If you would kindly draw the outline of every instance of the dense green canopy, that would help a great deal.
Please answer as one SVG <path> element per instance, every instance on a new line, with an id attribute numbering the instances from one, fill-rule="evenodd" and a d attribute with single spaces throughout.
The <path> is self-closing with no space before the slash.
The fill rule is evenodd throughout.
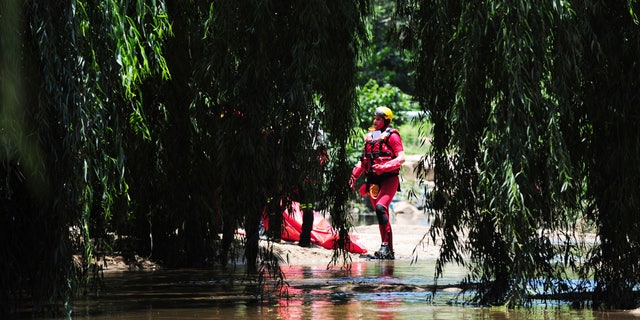
<path id="1" fill-rule="evenodd" d="M 449 199 L 442 211 L 436 214 L 431 232 L 444 234 L 438 273 L 448 261 L 467 264 L 471 271 L 469 281 L 480 281 L 479 301 L 488 304 L 518 303 L 524 301 L 528 293 L 544 288 L 553 292 L 589 291 L 592 285 L 567 281 L 570 271 L 579 271 L 581 279 L 594 282 L 594 305 L 631 308 L 637 305 L 637 295 L 632 292 L 640 280 L 637 270 L 640 265 L 639 211 L 640 147 L 640 107 L 640 29 L 636 15 L 639 8 L 636 1 L 399 1 L 410 22 L 404 32 L 412 41 L 416 55 L 416 97 L 431 115 L 434 124 L 433 153 L 435 160 L 437 195 Z M 580 247 L 575 232 L 592 225 L 600 241 L 588 247 Z"/>
<path id="2" fill-rule="evenodd" d="M 347 240 L 349 134 L 356 122 L 356 65 L 367 38 L 365 20 L 371 14 L 369 1 L 184 0 L 86 1 L 12 0 L 0 2 L 0 179 L 0 302 L 0 314 L 10 313 L 18 305 L 30 300 L 41 310 L 68 302 L 75 293 L 88 285 L 100 255 L 115 248 L 126 256 L 143 255 L 173 266 L 204 266 L 227 261 L 230 237 L 238 226 L 247 229 L 245 257 L 250 270 L 257 267 L 257 231 L 262 215 L 276 217 L 291 198 L 305 180 L 327 178 L 317 190 L 343 240 Z M 631 308 L 638 304 L 634 290 L 640 279 L 639 191 L 640 185 L 640 89 L 640 36 L 637 1 L 397 1 L 401 40 L 410 45 L 416 76 L 413 82 L 399 76 L 434 122 L 432 154 L 436 170 L 436 191 L 443 209 L 433 211 L 432 235 L 444 234 L 437 273 L 450 261 L 470 267 L 469 281 L 478 282 L 478 301 L 485 304 L 521 303 L 542 287 L 557 293 L 593 291 L 594 305 Z M 319 172 L 314 135 L 320 128 L 327 134 L 330 164 Z M 588 243 L 577 236 L 585 227 L 597 234 L 597 241 Z M 567 281 L 575 270 L 583 283 Z"/>
<path id="3" fill-rule="evenodd" d="M 322 192 L 340 233 L 347 235 L 346 213 L 348 165 L 346 143 L 354 121 L 356 62 L 365 33 L 364 21 L 369 9 L 367 1 L 308 1 L 293 3 L 278 1 L 95 1 L 37 1 L 5 1 L 0 5 L 2 92 L 2 164 L 0 245 L 0 298 L 4 314 L 25 297 L 37 303 L 66 302 L 90 277 L 98 255 L 114 248 L 126 255 L 145 255 L 170 266 L 202 266 L 225 261 L 230 237 L 238 226 L 248 230 L 247 255 L 249 270 L 256 268 L 258 225 L 263 212 L 279 212 L 285 203 L 267 207 L 269 199 L 290 199 L 303 179 L 327 178 L 328 187 L 313 191 Z M 314 132 L 325 131 L 332 159 L 326 175 L 308 163 L 317 160 Z M 79 267 L 73 263 L 72 254 L 83 257 Z M 223 245 L 216 237 L 225 229 Z"/>

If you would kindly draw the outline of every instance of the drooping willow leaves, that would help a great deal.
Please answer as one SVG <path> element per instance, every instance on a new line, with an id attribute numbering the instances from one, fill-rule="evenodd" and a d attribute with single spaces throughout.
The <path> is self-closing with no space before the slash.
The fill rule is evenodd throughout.
<path id="1" fill-rule="evenodd" d="M 3 105 L 3 129 L 9 123 L 17 124 L 18 135 L 8 136 L 2 142 L 7 153 L 3 154 L 2 234 L 5 238 L 2 275 L 2 301 L 12 301 L 13 294 L 29 289 L 26 293 L 35 303 L 68 301 L 83 272 L 93 263 L 91 238 L 96 238 L 95 232 L 103 232 L 104 223 L 109 220 L 114 200 L 126 193 L 124 144 L 123 133 L 130 125 L 143 128 L 143 122 L 128 122 L 132 115 L 140 114 L 138 87 L 143 79 L 153 73 L 167 71 L 160 54 L 163 40 L 170 30 L 161 2 L 131 2 L 126 5 L 116 1 L 84 2 L 29 1 L 21 2 L 10 1 L 2 5 L 2 16 L 12 17 L 15 23 L 1 33 L 14 40 L 2 46 L 3 56 L 16 60 L 3 60 L 3 66 L 12 64 L 16 83 L 21 84 L 14 92 L 3 92 L 3 99 L 14 95 L 21 98 L 11 104 Z M 75 251 L 75 245 L 85 248 L 82 265 L 76 275 L 72 255 Z M 10 110 L 21 110 L 19 116 Z M 24 190 L 23 182 L 31 187 Z"/>
<path id="2" fill-rule="evenodd" d="M 630 144 L 638 138 L 637 126 L 630 124 L 637 118 L 638 74 L 637 69 L 639 28 L 635 17 L 636 1 L 609 3 L 594 1 L 510 1 L 439 1 L 431 2 L 399 1 L 400 7 L 413 18 L 405 33 L 412 36 L 416 57 L 416 94 L 424 109 L 430 112 L 433 123 L 433 149 L 436 172 L 436 194 L 449 199 L 443 209 L 435 214 L 432 236 L 445 236 L 436 273 L 441 274 L 446 263 L 455 262 L 467 265 L 471 271 L 468 280 L 479 283 L 478 301 L 485 304 L 522 303 L 537 290 L 548 292 L 584 291 L 586 287 L 569 285 L 567 270 L 581 270 L 582 279 L 588 281 L 595 274 L 596 291 L 594 302 L 616 307 L 632 307 L 634 296 L 630 290 L 638 282 L 637 274 L 631 271 L 638 263 L 636 227 L 638 159 L 637 145 Z M 584 248 L 579 252 L 574 231 L 595 220 L 600 241 L 586 260 Z"/>
<path id="3" fill-rule="evenodd" d="M 197 1 L 171 2 L 141 1 L 73 1 L 69 3 L 50 1 L 2 2 L 2 24 L 2 64 L 18 82 L 3 77 L 2 104 L 3 147 L 2 222 L 3 249 L 2 299 L 9 302 L 14 293 L 30 288 L 25 294 L 35 302 L 62 301 L 66 307 L 77 286 L 88 286 L 89 272 L 99 267 L 98 255 L 117 247 L 128 258 L 144 255 L 171 266 L 204 266 L 219 262 L 224 247 L 216 236 L 240 226 L 250 230 L 246 247 L 254 248 L 257 230 L 265 208 L 279 214 L 283 208 L 266 206 L 271 200 L 295 198 L 298 185 L 307 179 L 328 178 L 321 188 L 310 190 L 329 210 L 343 242 L 348 237 L 346 140 L 352 127 L 356 61 L 364 37 L 363 18 L 368 12 L 368 1 L 283 3 L 278 1 Z M 312 134 L 322 128 L 328 139 L 330 164 L 318 173 Z M 256 262 L 258 252 L 246 250 L 250 267 Z M 72 254 L 83 258 L 76 269 Z M 42 257 L 36 265 L 30 263 L 31 256 Z M 10 101 L 13 89 L 18 99 Z M 16 62 L 16 52 L 24 57 Z"/>
<path id="4" fill-rule="evenodd" d="M 211 89 L 203 92 L 204 101 L 209 102 L 217 118 L 212 119 L 213 135 L 218 141 L 216 151 L 220 180 L 220 202 L 226 214 L 241 222 L 249 223 L 246 211 L 261 212 L 267 203 L 276 199 L 285 199 L 284 203 L 267 207 L 267 215 L 274 218 L 280 215 L 287 199 L 295 200 L 305 180 L 318 178 L 318 156 L 311 147 L 312 136 L 320 128 L 329 136 L 331 166 L 327 168 L 328 188 L 304 190 L 305 193 L 317 193 L 314 198 L 331 206 L 331 217 L 345 240 L 347 191 L 344 186 L 346 159 L 346 141 L 352 124 L 355 80 L 355 61 L 363 34 L 363 20 L 368 10 L 366 1 L 337 3 L 322 1 L 291 3 L 265 1 L 256 6 L 249 2 L 215 1 L 211 9 L 212 15 L 207 24 L 206 50 L 211 59 L 203 62 L 201 78 L 211 82 Z M 251 231 L 256 225 L 245 225 Z"/>

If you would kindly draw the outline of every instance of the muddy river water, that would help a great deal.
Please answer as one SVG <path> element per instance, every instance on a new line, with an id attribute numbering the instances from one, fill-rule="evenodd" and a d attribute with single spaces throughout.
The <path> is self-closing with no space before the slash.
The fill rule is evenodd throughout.
<path id="1" fill-rule="evenodd" d="M 105 274 L 103 287 L 74 302 L 72 319 L 338 319 L 640 319 L 628 311 L 604 312 L 588 310 L 573 310 L 559 303 L 542 304 L 529 308 L 510 310 L 502 308 L 480 308 L 451 303 L 458 293 L 454 288 L 441 287 L 433 294 L 433 262 L 421 262 L 397 261 L 371 261 L 355 263 L 350 270 L 327 270 L 326 266 L 308 267 L 284 266 L 287 298 L 275 296 L 262 302 L 249 293 L 256 283 L 246 279 L 243 270 L 218 269 L 158 270 L 151 272 L 132 272 Z M 465 274 L 465 270 L 451 266 L 444 278 L 439 279 L 438 285 L 457 284 Z"/>

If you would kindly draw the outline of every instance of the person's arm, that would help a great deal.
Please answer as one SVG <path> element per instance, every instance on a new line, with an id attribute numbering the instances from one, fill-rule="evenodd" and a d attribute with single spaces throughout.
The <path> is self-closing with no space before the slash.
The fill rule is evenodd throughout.
<path id="1" fill-rule="evenodd" d="M 351 176 L 349 182 L 349 186 L 354 189 L 355 183 L 357 180 L 365 170 L 365 169 L 362 164 L 362 161 L 359 161 L 354 167 L 352 171 Z"/>
<path id="2" fill-rule="evenodd" d="M 404 164 L 404 163 L 406 160 L 405 152 L 404 151 L 400 151 L 397 156 L 394 160 L 397 160 L 400 164 L 400 165 Z"/>
<path id="3" fill-rule="evenodd" d="M 377 175 L 388 172 L 393 172 L 399 170 L 402 166 L 406 159 L 404 151 L 400 151 L 395 158 L 388 161 L 384 163 L 379 164 L 375 164 L 372 166 L 373 172 Z"/>

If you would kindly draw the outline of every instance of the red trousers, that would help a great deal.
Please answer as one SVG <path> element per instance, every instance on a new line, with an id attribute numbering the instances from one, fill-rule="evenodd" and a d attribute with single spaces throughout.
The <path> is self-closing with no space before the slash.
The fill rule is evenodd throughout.
<path id="1" fill-rule="evenodd" d="M 392 231 L 389 216 L 389 207 L 399 187 L 400 179 L 399 181 L 399 176 L 395 175 L 384 178 L 384 179 L 378 183 L 380 188 L 378 196 L 374 199 L 370 194 L 370 199 L 372 206 L 376 212 L 377 215 L 380 233 L 382 243 L 388 243 L 390 249 L 393 253 L 392 235 Z"/>

